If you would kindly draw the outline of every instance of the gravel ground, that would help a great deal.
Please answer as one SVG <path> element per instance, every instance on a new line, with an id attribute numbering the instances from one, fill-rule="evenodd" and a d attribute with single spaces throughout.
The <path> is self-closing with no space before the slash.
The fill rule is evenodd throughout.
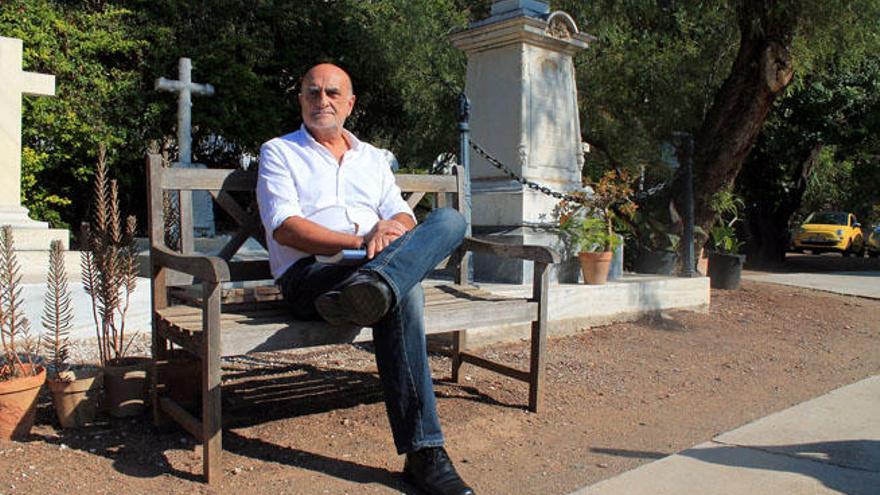
<path id="1" fill-rule="evenodd" d="M 461 385 L 447 383 L 449 360 L 438 353 L 432 355 L 440 415 L 444 425 L 449 451 L 460 472 L 480 494 L 563 494 L 707 440 L 717 434 L 880 371 L 880 302 L 776 285 L 745 282 L 739 291 L 713 291 L 711 309 L 705 313 L 675 311 L 637 322 L 593 328 L 549 342 L 545 411 L 535 415 L 525 411 L 526 385 L 468 366 Z M 394 453 L 370 347 L 339 346 L 305 354 L 272 353 L 224 362 L 224 480 L 215 488 L 200 483 L 201 453 L 191 438 L 177 430 L 155 431 L 147 414 L 129 420 L 105 419 L 84 430 L 59 430 L 48 397 L 43 397 L 31 439 L 18 443 L 0 441 L 0 494 L 13 493 L 227 493 L 358 494 L 417 493 L 398 476 L 403 460 Z M 526 342 L 519 342 L 482 349 L 481 353 L 525 368 L 529 354 Z"/>

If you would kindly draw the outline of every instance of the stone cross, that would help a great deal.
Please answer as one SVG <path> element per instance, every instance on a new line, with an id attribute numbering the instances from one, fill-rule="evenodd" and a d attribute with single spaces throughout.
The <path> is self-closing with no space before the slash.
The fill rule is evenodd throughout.
<path id="1" fill-rule="evenodd" d="M 161 77 L 155 81 L 155 90 L 178 93 L 178 122 L 177 129 L 179 153 L 178 164 L 184 167 L 199 167 L 192 163 L 192 117 L 191 112 L 193 95 L 201 95 L 210 96 L 214 94 L 214 87 L 210 84 L 192 83 L 192 60 L 181 56 L 179 60 L 179 80 L 171 80 Z M 182 241 L 184 252 L 191 252 L 193 246 L 191 236 L 185 232 L 191 225 L 195 230 L 197 235 L 210 237 L 214 236 L 213 206 L 210 194 L 201 190 L 192 195 L 182 192 L 180 205 Z"/>
<path id="2" fill-rule="evenodd" d="M 21 132 L 22 95 L 45 96 L 55 96 L 55 76 L 22 71 L 22 58 L 23 44 L 21 39 L 0 37 L 0 186 L 3 192 L 0 196 L 0 224 L 5 225 L 9 224 L 15 227 L 46 228 L 46 223 L 32 221 L 27 214 L 27 209 L 21 205 Z"/>
<path id="3" fill-rule="evenodd" d="M 192 64 L 191 59 L 183 57 L 179 59 L 179 80 L 169 80 L 163 77 L 156 80 L 155 85 L 157 91 L 178 92 L 178 129 L 179 163 L 189 165 L 192 161 L 191 113 L 192 101 L 192 95 L 201 95 L 210 96 L 214 94 L 214 87 L 210 84 L 201 84 L 192 82 Z"/>

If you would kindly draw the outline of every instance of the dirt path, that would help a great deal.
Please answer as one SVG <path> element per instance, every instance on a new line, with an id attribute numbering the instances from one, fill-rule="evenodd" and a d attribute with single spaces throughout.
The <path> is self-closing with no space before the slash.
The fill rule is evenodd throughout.
<path id="1" fill-rule="evenodd" d="M 526 386 L 468 367 L 462 386 L 438 383 L 439 407 L 451 454 L 461 473 L 482 494 L 562 494 L 707 440 L 716 434 L 880 371 L 880 302 L 781 286 L 745 282 L 741 291 L 715 291 L 709 313 L 672 312 L 660 318 L 598 328 L 550 341 L 546 410 L 537 416 L 524 411 Z M 255 360 L 228 362 L 224 385 L 225 418 L 223 470 L 227 475 L 215 491 L 197 481 L 202 458 L 190 438 L 178 432 L 155 433 L 146 415 L 132 420 L 112 420 L 76 433 L 56 429 L 49 408 L 44 402 L 31 442 L 0 444 L 0 494 L 77 492 L 92 493 L 284 493 L 307 494 L 415 493 L 396 475 L 403 461 L 394 454 L 371 354 L 361 348 L 341 347 L 305 356 L 274 354 L 258 358 L 272 369 L 254 369 Z M 516 343 L 484 351 L 523 367 L 528 357 L 525 343 Z M 448 359 L 438 356 L 432 358 L 437 380 L 448 374 Z"/>

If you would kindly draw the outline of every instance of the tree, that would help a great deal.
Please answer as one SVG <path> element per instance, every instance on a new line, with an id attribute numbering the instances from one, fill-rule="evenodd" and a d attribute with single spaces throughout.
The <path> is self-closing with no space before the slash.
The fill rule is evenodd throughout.
<path id="1" fill-rule="evenodd" d="M 765 127 L 736 185 L 749 204 L 746 216 L 749 235 L 749 256 L 756 263 L 774 263 L 784 260 L 792 218 L 820 209 L 840 209 L 854 212 L 864 221 L 880 197 L 880 140 L 876 137 L 880 129 L 880 58 L 876 54 L 878 35 L 874 33 L 851 29 L 839 34 L 843 41 L 818 62 L 814 71 L 802 76 L 779 102 Z"/>
<path id="2" fill-rule="evenodd" d="M 143 154 L 150 139 L 175 147 L 176 106 L 172 95 L 155 92 L 152 81 L 161 76 L 176 78 L 178 57 L 187 56 L 193 60 L 195 81 L 212 83 L 218 90 L 212 98 L 194 98 L 193 127 L 194 159 L 210 166 L 236 166 L 242 158 L 258 154 L 260 144 L 274 136 L 297 129 L 300 121 L 296 101 L 298 79 L 313 63 L 333 61 L 350 70 L 360 100 L 350 122 L 351 128 L 365 139 L 393 150 L 403 165 L 427 167 L 437 154 L 455 149 L 455 95 L 463 87 L 464 57 L 445 40 L 449 31 L 466 26 L 470 10 L 466 0 L 404 1 L 234 0 L 218 3 L 198 0 L 152 0 L 81 2 L 54 2 L 47 0 L 14 0 L 0 3 L 0 32 L 24 39 L 26 68 L 56 75 L 58 98 L 26 100 L 25 133 L 24 203 L 34 215 L 58 225 L 74 225 L 87 217 L 85 198 L 99 142 L 107 145 L 109 165 L 120 182 L 123 207 L 144 218 Z"/>
<path id="3" fill-rule="evenodd" d="M 13 0 L 0 3 L 0 30 L 6 36 L 24 39 L 24 64 L 29 70 L 54 74 L 56 78 L 56 98 L 25 98 L 23 105 L 22 203 L 31 210 L 31 214 L 56 226 L 69 226 L 84 217 L 86 204 L 73 200 L 88 196 L 88 184 L 99 143 L 105 143 L 112 150 L 111 161 L 116 163 L 143 139 L 140 133 L 151 116 L 131 109 L 141 108 L 142 95 L 139 91 L 139 54 L 145 45 L 126 28 L 129 11 L 110 5 L 95 7 L 43 0 Z"/>
<path id="4" fill-rule="evenodd" d="M 846 52 L 853 56 L 869 52 L 869 40 L 875 37 L 878 1 L 864 0 L 831 3 L 814 0 L 733 0 L 726 2 L 667 1 L 624 3 L 610 1 L 600 2 L 555 2 L 558 6 L 574 13 L 598 39 L 586 54 L 578 58 L 578 84 L 582 94 L 586 138 L 599 152 L 589 158 L 587 172 L 593 175 L 608 167 L 647 168 L 649 181 L 666 180 L 672 172 L 663 160 L 664 147 L 675 141 L 675 130 L 694 135 L 695 221 L 707 233 L 716 215 L 709 208 L 713 194 L 731 187 L 774 109 L 774 103 L 794 80 L 796 88 L 808 83 L 814 75 L 821 72 L 832 54 Z M 665 216 L 671 201 L 681 212 L 682 184 L 679 177 L 669 192 L 643 208 L 655 216 Z"/>

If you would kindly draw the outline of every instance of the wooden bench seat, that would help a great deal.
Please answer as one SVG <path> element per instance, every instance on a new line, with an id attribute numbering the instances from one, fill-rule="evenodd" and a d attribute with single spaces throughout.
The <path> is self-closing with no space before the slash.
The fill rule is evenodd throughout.
<path id="1" fill-rule="evenodd" d="M 222 356 L 232 356 L 255 352 L 263 352 L 348 342 L 352 343 L 372 341 L 372 329 L 357 327 L 333 327 L 321 322 L 294 321 L 276 286 L 256 287 L 262 294 L 257 302 L 251 294 L 255 289 L 234 289 L 223 292 L 224 305 L 220 318 Z M 537 318 L 538 304 L 527 299 L 504 298 L 470 286 L 446 284 L 425 286 L 426 306 L 425 310 L 426 330 L 428 334 L 446 333 L 464 328 L 472 329 L 508 323 L 519 323 Z M 199 347 L 204 324 L 202 307 L 195 305 L 177 305 L 156 310 L 160 324 L 158 330 L 163 337 L 183 347 Z M 245 293 L 249 301 L 239 302 Z M 189 299 L 197 303 L 199 299 Z"/>
<path id="2" fill-rule="evenodd" d="M 157 425 L 172 419 L 203 443 L 203 472 L 209 484 L 218 481 L 220 473 L 222 411 L 221 406 L 221 357 L 330 344 L 371 341 L 370 328 L 332 326 L 323 322 L 303 322 L 293 320 L 269 274 L 268 260 L 234 261 L 233 256 L 250 237 L 266 246 L 253 193 L 256 182 L 256 171 L 180 168 L 165 168 L 159 155 L 147 154 L 152 304 L 152 352 L 154 365 L 150 380 L 154 419 Z M 557 253 L 545 247 L 498 244 L 468 237 L 445 262 L 445 269 L 453 274 L 452 283 L 431 281 L 423 283 L 426 298 L 425 317 L 426 334 L 452 333 L 451 381 L 458 382 L 462 364 L 474 365 L 529 383 L 528 409 L 536 413 L 541 406 L 547 321 L 549 265 L 559 261 Z M 469 254 L 473 252 L 534 261 L 533 292 L 530 298 L 512 298 L 495 295 L 466 284 Z M 529 369 L 523 370 L 497 363 L 467 351 L 466 331 L 483 327 L 526 323 L 532 325 Z M 194 253 L 192 236 L 191 191 L 205 190 L 239 227 L 216 256 Z M 450 206 L 464 211 L 464 184 L 462 167 L 455 167 L 453 176 L 397 175 L 396 180 L 409 204 L 420 211 L 428 201 L 432 207 Z M 201 373 L 201 412 L 194 412 L 172 399 L 174 383 L 164 383 L 166 374 L 159 371 L 179 349 L 199 360 Z M 180 252 L 170 249 L 165 243 L 167 223 L 165 218 L 167 194 L 177 194 L 180 207 Z M 241 206 L 242 197 L 250 203 Z"/>

